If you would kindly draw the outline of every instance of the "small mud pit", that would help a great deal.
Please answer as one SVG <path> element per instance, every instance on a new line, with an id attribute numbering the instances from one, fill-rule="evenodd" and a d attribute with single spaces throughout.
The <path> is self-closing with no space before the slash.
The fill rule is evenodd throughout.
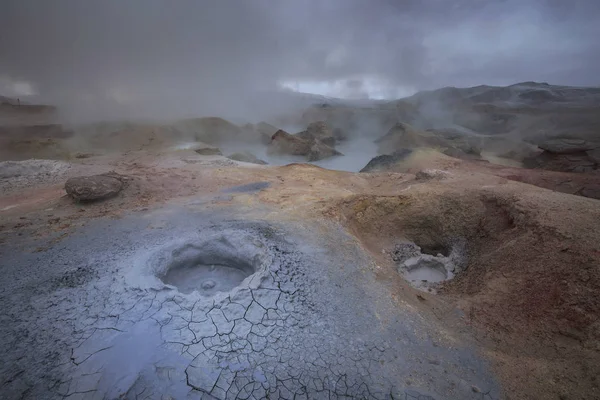
<path id="1" fill-rule="evenodd" d="M 418 289 L 434 293 L 438 283 L 452 279 L 455 275 L 461 271 L 465 264 L 465 247 L 463 242 L 459 242 L 452 246 L 450 250 L 443 247 L 435 248 L 439 253 L 435 254 L 432 249 L 424 249 L 412 242 L 404 242 L 396 245 L 392 253 L 392 258 L 398 267 L 398 272 L 414 287 Z"/>
<path id="2" fill-rule="evenodd" d="M 165 284 L 175 287 L 179 292 L 186 294 L 197 292 L 203 296 L 209 297 L 221 292 L 228 292 L 240 286 L 244 286 L 244 282 L 255 274 L 264 271 L 268 264 L 265 244 L 260 241 L 248 235 L 238 232 L 231 232 L 227 234 L 214 236 L 198 243 L 187 242 L 170 247 L 157 260 L 160 264 L 155 269 L 157 277 Z"/>

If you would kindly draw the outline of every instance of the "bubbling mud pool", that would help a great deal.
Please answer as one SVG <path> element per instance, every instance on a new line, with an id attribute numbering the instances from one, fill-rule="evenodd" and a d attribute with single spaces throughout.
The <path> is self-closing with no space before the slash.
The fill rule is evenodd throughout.
<path id="1" fill-rule="evenodd" d="M 160 256 L 154 258 L 156 276 L 165 284 L 177 289 L 180 293 L 189 294 L 196 292 L 202 296 L 209 297 L 221 292 L 229 292 L 238 287 L 243 285 L 246 279 L 264 270 L 267 265 L 266 250 L 263 243 L 253 238 L 237 232 L 230 232 L 226 234 L 218 234 L 202 241 L 189 241 L 173 245 L 164 250 Z"/>

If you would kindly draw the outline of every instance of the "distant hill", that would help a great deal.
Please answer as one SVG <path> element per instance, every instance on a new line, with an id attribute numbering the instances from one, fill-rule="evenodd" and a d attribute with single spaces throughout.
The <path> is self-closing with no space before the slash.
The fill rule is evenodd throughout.
<path id="1" fill-rule="evenodd" d="M 555 85 L 551 85 L 547 83 L 523 82 L 504 87 L 483 85 L 469 88 L 463 88 L 447 87 L 431 91 L 422 91 L 404 99 L 414 104 L 421 104 L 433 101 L 437 101 L 449 105 L 479 104 L 483 103 L 504 107 L 541 107 L 545 108 L 560 107 L 581 107 L 600 106 L 600 87 L 578 87 Z"/>

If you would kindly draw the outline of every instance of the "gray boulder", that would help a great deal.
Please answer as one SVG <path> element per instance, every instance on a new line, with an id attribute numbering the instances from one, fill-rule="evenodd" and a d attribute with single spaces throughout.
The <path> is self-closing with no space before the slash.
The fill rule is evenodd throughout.
<path id="1" fill-rule="evenodd" d="M 117 174 L 100 174 L 102 175 L 84 176 L 76 177 L 68 179 L 65 184 L 65 191 L 69 196 L 78 201 L 93 201 L 105 199 L 115 196 L 124 188 L 124 177 Z"/>

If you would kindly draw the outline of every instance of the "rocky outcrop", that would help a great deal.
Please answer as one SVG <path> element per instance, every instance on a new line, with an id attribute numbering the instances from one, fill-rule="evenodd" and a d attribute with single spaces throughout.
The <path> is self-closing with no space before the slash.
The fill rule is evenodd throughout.
<path id="1" fill-rule="evenodd" d="M 286 154 L 290 155 L 303 156 L 307 157 L 308 161 L 316 161 L 333 156 L 344 155 L 332 147 L 325 144 L 319 140 L 307 135 L 306 136 L 292 135 L 282 130 L 278 130 L 273 136 L 268 149 L 268 154 Z"/>
<path id="2" fill-rule="evenodd" d="M 412 154 L 412 149 L 400 149 L 391 154 L 387 155 L 381 155 L 373 158 L 369 162 L 360 172 L 374 172 L 387 171 L 397 163 L 404 160 Z"/>
<path id="3" fill-rule="evenodd" d="M 256 164 L 263 165 L 267 165 L 268 163 L 258 158 L 253 154 L 249 152 L 245 151 L 244 152 L 240 152 L 229 155 L 228 158 L 232 160 L 237 161 Z"/>
<path id="4" fill-rule="evenodd" d="M 541 143 L 537 146 L 544 151 L 535 157 L 529 157 L 524 160 L 524 166 L 531 168 L 539 168 L 557 171 L 570 172 L 588 172 L 595 171 L 600 169 L 600 142 L 593 142 L 580 139 L 566 138 L 555 138 Z"/>
<path id="5" fill-rule="evenodd" d="M 124 188 L 124 177 L 117 174 L 108 173 L 110 174 L 105 174 L 89 176 L 81 176 L 68 179 L 65 185 L 65 190 L 69 196 L 78 201 L 94 201 L 106 199 L 116 195 Z"/>
<path id="6" fill-rule="evenodd" d="M 309 140 L 290 134 L 283 130 L 279 130 L 271 137 L 271 142 L 267 150 L 269 154 L 282 154 L 304 156 L 310 152 L 311 144 Z"/>

